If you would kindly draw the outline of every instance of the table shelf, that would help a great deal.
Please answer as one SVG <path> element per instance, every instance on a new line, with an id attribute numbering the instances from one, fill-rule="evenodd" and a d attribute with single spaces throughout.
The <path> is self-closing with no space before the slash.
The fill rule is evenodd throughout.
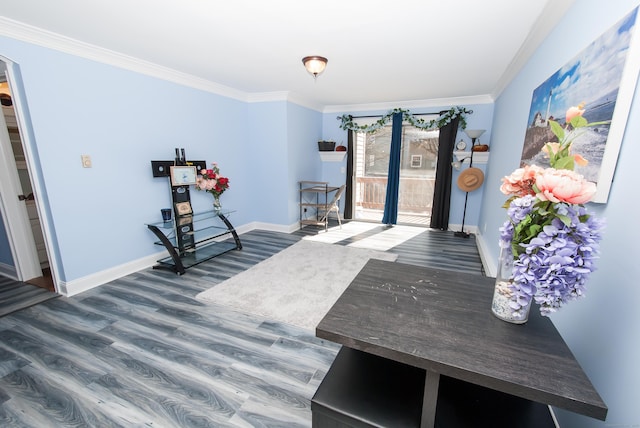
<path id="1" fill-rule="evenodd" d="M 312 423 L 313 428 L 358 427 L 371 427 L 392 426 L 396 428 L 420 428 L 424 392 L 425 370 L 343 346 L 311 401 Z M 518 397 L 448 377 L 443 375 L 440 381 L 434 428 L 465 428 L 481 426 L 490 426 L 494 428 L 556 428 L 548 406 Z"/>
<path id="2" fill-rule="evenodd" d="M 421 427 L 516 426 L 545 427 L 545 422 L 536 422 L 540 416 L 546 421 L 545 406 L 553 406 L 605 421 L 608 409 L 551 321 L 533 310 L 526 324 L 518 325 L 499 320 L 490 311 L 495 279 L 477 275 L 434 269 L 387 261 L 370 259 L 316 327 L 316 336 L 358 351 L 425 371 L 424 388 L 419 394 L 422 399 Z M 470 423 L 461 418 L 468 410 L 463 406 L 477 402 L 477 420 Z M 516 403 L 521 403 L 520 413 L 502 423 L 499 418 Z M 439 420 L 445 412 L 462 422 L 440 424 Z M 341 374 L 345 386 L 358 380 Z M 382 376 L 386 369 L 369 372 L 369 376 Z M 350 425 L 327 422 L 326 427 Z M 331 408 L 343 407 L 338 398 Z M 350 365 L 355 368 L 366 363 L 358 362 Z M 324 377 L 329 384 L 335 376 Z M 501 401 L 506 404 L 492 408 Z M 329 390 L 341 391 L 339 386 Z"/>
<path id="3" fill-rule="evenodd" d="M 154 244 L 164 246 L 169 253 L 169 257 L 158 260 L 158 264 L 153 268 L 167 268 L 180 275 L 184 274 L 186 269 L 211 259 L 234 249 L 242 250 L 242 244 L 233 226 L 227 217 L 234 211 L 222 210 L 220 211 L 209 211 L 186 216 L 181 216 L 172 221 L 148 223 L 147 227 L 155 234 L 158 239 Z M 220 241 L 216 240 L 227 235 L 233 236 L 233 242 Z M 214 224 L 221 221 L 223 225 Z"/>
<path id="4" fill-rule="evenodd" d="M 184 252 L 179 259 L 183 269 L 187 269 L 201 263 L 209 260 L 227 252 L 238 248 L 235 243 L 225 242 L 215 242 Z M 163 259 L 157 260 L 159 264 L 173 270 L 179 269 L 175 261 L 171 256 Z"/>

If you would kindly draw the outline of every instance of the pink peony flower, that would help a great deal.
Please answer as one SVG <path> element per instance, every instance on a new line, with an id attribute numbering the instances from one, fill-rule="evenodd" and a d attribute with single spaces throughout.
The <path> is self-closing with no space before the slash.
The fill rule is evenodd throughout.
<path id="1" fill-rule="evenodd" d="M 535 191 L 532 189 L 536 175 L 542 171 L 542 168 L 535 165 L 528 165 L 523 168 L 518 168 L 509 176 L 503 177 L 500 189 L 503 194 L 520 196 L 520 197 L 528 195 L 535 195 Z"/>
<path id="2" fill-rule="evenodd" d="M 596 184 L 584 179 L 582 175 L 578 174 L 571 170 L 558 170 L 551 168 L 542 170 L 537 176 L 535 180 L 536 196 L 543 201 L 549 201 L 555 203 L 560 202 L 564 202 L 572 204 L 583 204 L 590 201 L 596 191 Z"/>

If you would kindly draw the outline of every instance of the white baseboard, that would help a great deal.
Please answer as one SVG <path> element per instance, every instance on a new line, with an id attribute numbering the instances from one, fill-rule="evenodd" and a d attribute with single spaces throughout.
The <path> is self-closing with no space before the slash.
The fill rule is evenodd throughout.
<path id="1" fill-rule="evenodd" d="M 485 238 L 480 234 L 476 234 L 476 241 L 478 250 L 485 273 L 486 276 L 491 277 L 495 277 L 497 273 L 497 260 L 494 259 L 489 250 L 488 244 Z"/>
<path id="2" fill-rule="evenodd" d="M 158 253 L 99 272 L 74 280 L 68 282 L 62 281 L 58 281 L 56 289 L 58 293 L 64 296 L 69 297 L 80 293 L 112 281 L 141 270 L 149 268 L 156 264 L 157 260 L 167 256 L 165 251 Z"/>
<path id="3" fill-rule="evenodd" d="M 165 250 L 161 252 L 151 255 L 117 266 L 77 279 L 68 282 L 62 281 L 58 281 L 56 288 L 57 292 L 62 295 L 68 297 L 78 294 L 101 285 L 139 271 L 150 268 L 157 264 L 157 260 L 169 256 Z M 268 223 L 253 222 L 235 228 L 236 232 L 240 235 L 256 229 L 288 233 L 298 230 L 299 226 L 297 222 L 292 225 L 286 226 Z M 220 238 L 221 240 L 228 239 L 228 234 Z"/>
<path id="4" fill-rule="evenodd" d="M 479 230 L 477 226 L 473 226 L 465 225 L 464 228 L 464 232 L 471 234 L 477 235 L 479 232 Z M 463 225 L 459 224 L 449 224 L 448 226 L 448 230 L 456 232 L 461 231 Z"/>

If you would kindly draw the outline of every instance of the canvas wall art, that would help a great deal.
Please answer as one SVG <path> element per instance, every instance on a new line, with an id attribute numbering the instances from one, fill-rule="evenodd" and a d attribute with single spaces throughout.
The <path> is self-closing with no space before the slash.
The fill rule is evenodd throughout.
<path id="1" fill-rule="evenodd" d="M 544 167 L 549 167 L 549 161 L 541 150 L 545 143 L 557 141 L 549 126 L 549 120 L 554 120 L 564 127 L 567 108 L 584 104 L 584 116 L 590 123 L 606 122 L 597 126 L 587 128 L 572 144 L 572 153 L 579 154 L 588 161 L 587 165 L 575 167 L 575 171 L 596 184 L 598 190 L 592 202 L 606 203 L 610 189 L 626 124 L 640 69 L 640 45 L 636 22 L 638 8 L 636 8 L 536 88 L 533 93 L 520 166 L 535 164 Z"/>

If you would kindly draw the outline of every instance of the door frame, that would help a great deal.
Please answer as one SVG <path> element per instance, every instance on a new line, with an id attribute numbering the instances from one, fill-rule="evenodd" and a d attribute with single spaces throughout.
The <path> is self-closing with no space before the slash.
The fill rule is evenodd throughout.
<path id="1" fill-rule="evenodd" d="M 5 121 L 3 114 L 0 121 L 0 132 L 3 133 L 0 146 L 0 196 L 0 209 L 7 234 L 15 267 L 16 280 L 23 281 L 42 276 L 42 271 L 25 203 L 16 196 L 22 193 L 18 172 Z M 57 290 L 57 272 L 55 260 L 52 251 L 49 218 L 47 214 L 47 208 L 41 199 L 43 194 L 40 184 L 40 172 L 34 160 L 32 138 L 26 118 L 22 96 L 22 92 L 17 84 L 20 80 L 19 71 L 17 65 L 5 57 L 0 55 L 0 61 L 4 63 L 0 65 L 4 67 L 10 90 L 26 164 L 35 199 L 35 204 L 41 224 L 47 255 L 55 289 Z"/>

